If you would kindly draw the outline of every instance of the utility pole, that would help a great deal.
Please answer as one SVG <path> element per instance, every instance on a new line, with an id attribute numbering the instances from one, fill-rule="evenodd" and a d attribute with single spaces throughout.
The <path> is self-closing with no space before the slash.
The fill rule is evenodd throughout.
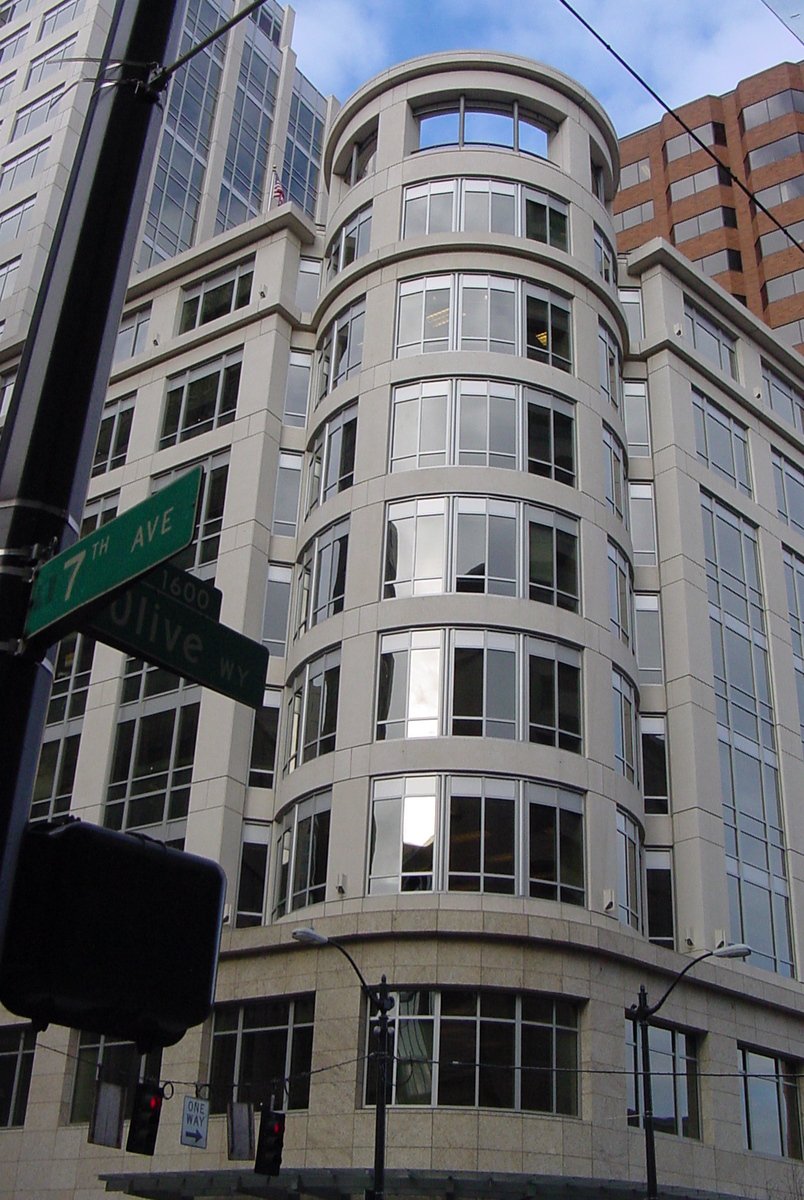
<path id="1" fill-rule="evenodd" d="M 90 103 L 23 352 L 7 424 L 0 446 L 0 947 L 3 939 L 21 839 L 26 824 L 50 692 L 53 663 L 43 659 L 46 645 L 22 643 L 34 566 L 51 553 L 68 548 L 76 539 L 90 476 L 92 456 L 150 174 L 161 126 L 159 95 L 168 78 L 156 74 L 177 50 L 182 5 L 176 0 L 117 0 L 94 94 Z"/>

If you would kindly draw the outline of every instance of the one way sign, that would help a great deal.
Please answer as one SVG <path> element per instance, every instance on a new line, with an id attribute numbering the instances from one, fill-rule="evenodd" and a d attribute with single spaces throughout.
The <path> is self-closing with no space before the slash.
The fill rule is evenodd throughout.
<path id="1" fill-rule="evenodd" d="M 182 1145 L 203 1149 L 207 1148 L 207 1138 L 209 1111 L 209 1100 L 186 1095 L 183 1102 L 183 1111 L 180 1141 Z"/>

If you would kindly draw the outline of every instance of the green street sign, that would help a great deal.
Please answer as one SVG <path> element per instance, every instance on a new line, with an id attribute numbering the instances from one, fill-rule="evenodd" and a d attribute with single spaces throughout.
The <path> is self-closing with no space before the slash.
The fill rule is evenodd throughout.
<path id="1" fill-rule="evenodd" d="M 107 644 L 148 661 L 254 708 L 262 706 L 269 653 L 267 648 L 202 613 L 196 603 L 192 605 L 175 598 L 176 582 L 168 576 L 168 590 L 161 590 L 161 568 L 118 594 L 109 606 L 95 613 L 84 627 L 87 632 Z"/>
<path id="2" fill-rule="evenodd" d="M 180 551 L 192 541 L 202 470 L 198 466 L 144 501 L 121 514 L 42 565 L 35 577 L 24 634 L 28 638 L 64 621 L 130 581 L 137 578 Z"/>

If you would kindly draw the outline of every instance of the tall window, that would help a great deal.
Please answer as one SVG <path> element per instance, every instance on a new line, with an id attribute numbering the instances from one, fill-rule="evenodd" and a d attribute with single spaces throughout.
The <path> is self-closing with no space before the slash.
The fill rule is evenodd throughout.
<path id="1" fill-rule="evenodd" d="M 247 928 L 261 925 L 264 920 L 266 884 L 267 883 L 269 826 L 252 822 L 244 822 L 241 849 L 241 856 L 238 883 L 235 923 L 235 928 Z"/>
<path id="2" fill-rule="evenodd" d="M 629 680 L 618 669 L 612 669 L 612 691 L 615 765 L 618 772 L 631 782 L 637 782 L 638 776 L 636 735 L 637 711 L 635 690 Z"/>
<path id="3" fill-rule="evenodd" d="M 787 870 L 765 624 L 756 529 L 716 499 L 703 494 L 702 509 L 717 710 L 724 826 L 732 940 L 751 944 L 754 964 L 790 976 L 792 969 Z"/>
<path id="4" fill-rule="evenodd" d="M 618 868 L 617 887 L 617 911 L 620 922 L 636 930 L 642 930 L 642 865 L 641 840 L 639 828 L 633 817 L 622 809 L 617 808 L 617 864 Z"/>
<path id="5" fill-rule="evenodd" d="M 307 481 L 307 513 L 333 496 L 351 487 L 354 482 L 357 422 L 357 405 L 350 405 L 338 413 L 320 429 L 312 444 L 309 461 Z"/>
<path id="6" fill-rule="evenodd" d="M 616 254 L 608 238 L 596 225 L 594 231 L 594 246 L 595 266 L 598 273 L 607 283 L 613 286 L 616 282 Z"/>
<path id="7" fill-rule="evenodd" d="M 623 411 L 628 444 L 628 453 L 630 458 L 649 457 L 651 453 L 650 421 L 647 382 L 625 380 L 623 384 L 624 400 L 624 407 Z"/>
<path id="8" fill-rule="evenodd" d="M 306 423 L 312 365 L 312 355 L 304 352 L 290 351 L 284 403 L 283 423 L 290 426 L 303 427 Z"/>
<path id="9" fill-rule="evenodd" d="M 297 673 L 290 684 L 291 693 L 287 708 L 285 770 L 290 772 L 303 763 L 335 749 L 340 673 L 340 656 L 338 651 L 331 651 L 309 663 Z"/>
<path id="10" fill-rule="evenodd" d="M 316 353 L 318 377 L 318 400 L 356 372 L 362 364 L 366 299 L 361 299 L 342 311 L 328 327 L 318 344 Z"/>
<path id="11" fill-rule="evenodd" d="M 634 554 L 635 565 L 651 565 L 657 561 L 657 540 L 655 518 L 653 484 L 628 483 L 628 507 L 630 519 L 630 528 Z"/>
<path id="12" fill-rule="evenodd" d="M 618 341 L 613 332 L 605 322 L 598 320 L 599 384 L 602 398 L 619 411 L 622 405 L 622 378 L 621 353 Z"/>
<path id="13" fill-rule="evenodd" d="M 242 362 L 242 351 L 238 350 L 222 357 L 210 360 L 181 374 L 168 379 L 165 410 L 159 448 L 163 448 L 202 434 L 234 420 L 237 402 Z"/>
<path id="14" fill-rule="evenodd" d="M 792 645 L 802 743 L 804 746 L 804 559 L 790 550 L 782 549 L 787 590 L 788 612 Z"/>
<path id="15" fill-rule="evenodd" d="M 648 939 L 654 943 L 671 949 L 675 947 L 673 886 L 672 877 L 672 854 L 671 850 L 647 849 L 645 855 L 647 927 Z"/>
<path id="16" fill-rule="evenodd" d="M 610 623 L 612 632 L 626 645 L 631 645 L 634 623 L 633 616 L 634 608 L 633 575 L 630 563 L 621 549 L 613 541 L 608 542 L 608 566 Z"/>
<path id="17" fill-rule="evenodd" d="M 274 919 L 279 918 L 291 912 L 325 900 L 330 824 L 331 793 L 327 791 L 308 797 L 295 805 L 277 824 L 275 869 L 276 885 L 274 904 Z"/>
<path id="18" fill-rule="evenodd" d="M 697 1139 L 701 1138 L 697 1041 L 696 1036 L 672 1027 L 651 1025 L 648 1030 L 654 1128 L 659 1132 Z M 639 1126 L 643 1125 L 642 1056 L 640 1032 L 635 1021 L 625 1019 L 628 1125 Z"/>
<path id="19" fill-rule="evenodd" d="M 370 203 L 353 215 L 338 231 L 330 244 L 326 257 L 327 263 L 327 280 L 334 278 L 334 276 L 368 251 L 370 243 L 372 215 L 372 205 Z"/>
<path id="20" fill-rule="evenodd" d="M 802 1159 L 802 1139 L 799 1088 L 800 1065 L 770 1054 L 746 1048 L 740 1048 L 740 1063 L 743 1080 L 743 1116 L 746 1145 L 750 1150 L 797 1159 Z"/>
<path id="21" fill-rule="evenodd" d="M 349 521 L 345 520 L 321 532 L 303 551 L 300 559 L 297 577 L 297 600 L 295 630 L 296 635 L 343 610 L 349 533 Z"/>
<path id="22" fill-rule="evenodd" d="M 104 406 L 92 468 L 92 477 L 100 475 L 125 463 L 134 413 L 136 393 L 131 393 L 118 398 L 107 400 Z"/>
<path id="23" fill-rule="evenodd" d="M 181 569 L 191 570 L 203 578 L 214 577 L 221 536 L 228 472 L 228 452 L 223 452 L 201 461 L 203 472 L 193 540 L 190 545 L 173 557 L 171 562 Z M 185 472 L 189 463 L 174 471 L 154 480 L 155 488 L 162 487 Z"/>
<path id="24" fill-rule="evenodd" d="M 0 1026 L 0 1129 L 24 1125 L 36 1042 L 36 1034 L 33 1028 L 27 1025 Z"/>
<path id="25" fill-rule="evenodd" d="M 265 689 L 262 708 L 255 710 L 248 778 L 249 786 L 269 788 L 274 786 L 280 703 L 280 693 L 273 689 Z"/>
<path id="26" fill-rule="evenodd" d="M 552 123 L 541 115 L 531 112 L 517 100 L 493 103 L 462 95 L 459 100 L 419 111 L 416 118 L 419 130 L 419 150 L 452 145 L 463 148 L 478 145 L 512 149 L 525 153 L 546 157 L 548 145 L 548 133 L 552 128 Z"/>
<path id="27" fill-rule="evenodd" d="M 751 495 L 751 486 L 749 466 L 747 428 L 694 387 L 692 396 L 696 427 L 696 444 L 699 457 L 714 471 L 745 494 Z"/>
<path id="28" fill-rule="evenodd" d="M 669 786 L 667 756 L 666 718 L 662 716 L 657 717 L 641 716 L 639 722 L 642 758 L 642 779 L 646 813 L 667 813 L 669 809 Z"/>
<path id="29" fill-rule="evenodd" d="M 684 307 L 684 320 L 685 334 L 694 348 L 717 367 L 733 378 L 737 378 L 736 338 L 706 313 L 685 298 Z"/>
<path id="30" fill-rule="evenodd" d="M 772 456 L 778 516 L 786 523 L 804 533 L 804 471 L 777 451 L 773 449 Z"/>
<path id="31" fill-rule="evenodd" d="M 291 568 L 272 563 L 268 565 L 267 575 L 262 636 L 262 640 L 272 656 L 284 657 L 286 645 L 292 575 Z"/>
<path id="32" fill-rule="evenodd" d="M 626 499 L 627 456 L 624 447 L 618 437 L 608 426 L 604 425 L 602 431 L 602 442 L 604 454 L 605 486 L 605 499 L 610 510 L 614 513 L 627 525 L 629 514 Z"/>
<path id="33" fill-rule="evenodd" d="M 326 115 L 326 100 L 297 69 L 294 76 L 282 175 L 282 184 L 289 199 L 297 204 L 312 217 L 315 213 L 319 174 L 322 158 L 324 126 Z"/>
<path id="34" fill-rule="evenodd" d="M 661 684 L 664 680 L 662 634 L 659 595 L 638 594 L 634 596 L 635 604 L 636 634 L 636 652 L 639 671 L 639 681 L 642 685 Z"/>
<path id="35" fill-rule="evenodd" d="M 249 1000 L 241 1004 L 222 1004 L 215 1007 L 212 1020 L 209 1099 L 212 1113 L 223 1113 L 230 1101 L 249 1102 L 256 1105 L 273 1103 L 283 1109 L 306 1109 L 308 1105 L 315 999 L 313 992 L 289 999 L 284 997 Z"/>
<path id="36" fill-rule="evenodd" d="M 141 1055 L 134 1044 L 108 1035 L 81 1031 L 79 1041 L 69 1119 L 71 1123 L 89 1122 L 93 1109 L 96 1080 L 117 1084 L 124 1089 L 124 1112 L 127 1117 L 131 1115 L 136 1084 L 144 1079 L 159 1080 L 161 1064 L 161 1049 Z"/>
<path id="37" fill-rule="evenodd" d="M 418 990 L 397 993 L 389 1028 L 392 1068 L 389 1090 L 391 1103 L 403 1105 L 478 1107 L 574 1115 L 578 1114 L 578 1010 L 575 1003 L 547 995 L 484 990 L 479 992 Z M 371 1068 L 367 1074 L 366 1104 L 374 1104 L 376 1095 L 376 1074 Z M 372 1018 L 368 1039 L 373 1037 L 376 1018 Z"/>
<path id="38" fill-rule="evenodd" d="M 272 525 L 272 532 L 280 536 L 291 537 L 295 536 L 297 526 L 302 460 L 302 455 L 280 452 L 276 481 Z"/>
<path id="39" fill-rule="evenodd" d="M 253 279 L 254 261 L 251 259 L 184 289 L 180 312 L 178 333 L 181 334 L 209 322 L 249 304 Z"/>

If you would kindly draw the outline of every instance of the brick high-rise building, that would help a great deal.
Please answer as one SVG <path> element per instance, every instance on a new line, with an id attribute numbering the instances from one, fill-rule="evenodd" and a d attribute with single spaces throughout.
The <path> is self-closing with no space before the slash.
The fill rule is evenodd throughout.
<path id="1" fill-rule="evenodd" d="M 789 347 L 804 345 L 804 255 L 688 135 L 671 114 L 666 114 L 660 121 L 621 140 L 622 172 L 614 209 L 619 251 L 628 251 L 659 235 L 668 239 L 707 274 L 769 324 Z M 678 108 L 678 114 L 738 180 L 742 181 L 800 244 L 804 239 L 804 62 L 781 64 L 741 81 L 733 91 L 720 96 L 704 96 Z"/>

